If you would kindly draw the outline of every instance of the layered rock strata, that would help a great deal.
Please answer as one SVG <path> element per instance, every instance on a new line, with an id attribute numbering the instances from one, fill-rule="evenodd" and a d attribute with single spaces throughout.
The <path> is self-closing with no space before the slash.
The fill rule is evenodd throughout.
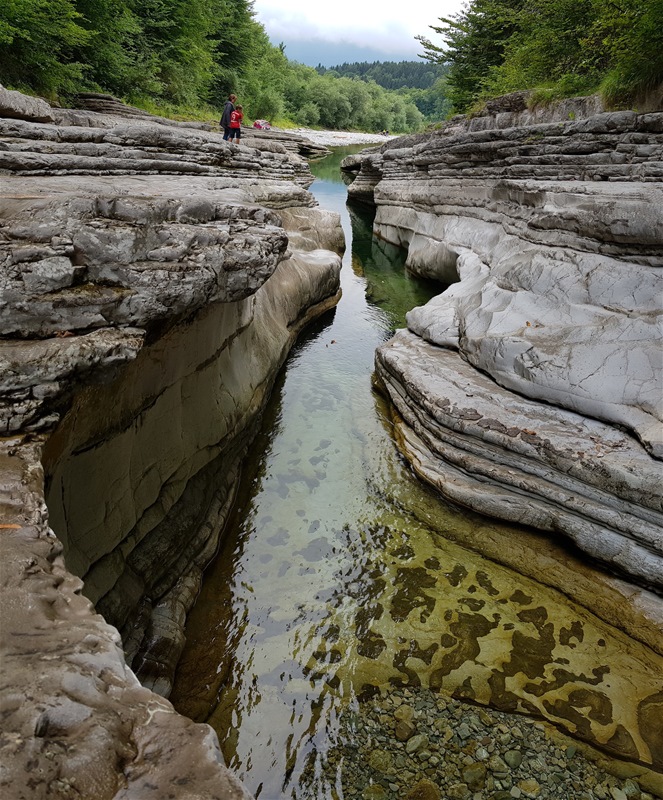
<path id="1" fill-rule="evenodd" d="M 1 376 L 0 381 L 0 531 L 3 548 L 4 757 L 3 787 L 14 797 L 245 797 L 245 791 L 224 767 L 213 732 L 176 714 L 169 703 L 145 686 L 167 693 L 181 644 L 184 617 L 197 591 L 203 567 L 215 551 L 246 446 L 277 371 L 302 325 L 336 303 L 343 236 L 337 216 L 317 209 L 305 188 L 311 180 L 307 165 L 295 151 L 267 138 L 256 148 L 229 145 L 213 132 L 138 118 L 135 124 L 86 111 L 53 110 L 53 122 L 31 122 L 40 111 L 6 93 L 0 100 L 15 110 L 0 120 L 0 229 Z M 122 646 L 145 680 L 143 688 L 125 662 Z M 123 642 L 109 621 L 123 629 Z"/>
<path id="2" fill-rule="evenodd" d="M 387 241 L 407 247 L 409 269 L 452 285 L 427 305 L 408 314 L 408 329 L 377 351 L 377 374 L 398 412 L 397 424 L 402 446 L 418 472 L 451 499 L 485 513 L 563 535 L 604 565 L 659 593 L 663 588 L 663 523 L 660 488 L 663 477 L 663 356 L 661 350 L 663 238 L 663 113 L 621 112 L 511 127 L 515 112 L 461 123 L 457 120 L 437 133 L 402 138 L 365 155 L 349 196 L 376 204 L 375 232 Z"/>

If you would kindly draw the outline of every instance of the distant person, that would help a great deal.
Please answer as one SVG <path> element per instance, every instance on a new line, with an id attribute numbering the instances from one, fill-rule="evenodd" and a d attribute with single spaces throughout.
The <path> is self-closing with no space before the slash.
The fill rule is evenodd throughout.
<path id="1" fill-rule="evenodd" d="M 242 105 L 237 105 L 235 109 L 231 112 L 229 130 L 230 132 L 228 137 L 231 144 L 235 139 L 237 144 L 239 144 L 241 135 L 241 125 L 243 118 Z"/>
<path id="2" fill-rule="evenodd" d="M 227 141 L 230 137 L 230 132 L 231 128 L 230 124 L 231 120 L 231 115 L 235 110 L 235 106 L 234 104 L 237 98 L 235 94 L 229 94 L 227 102 L 226 100 L 220 122 L 220 126 L 224 129 L 223 139 Z"/>

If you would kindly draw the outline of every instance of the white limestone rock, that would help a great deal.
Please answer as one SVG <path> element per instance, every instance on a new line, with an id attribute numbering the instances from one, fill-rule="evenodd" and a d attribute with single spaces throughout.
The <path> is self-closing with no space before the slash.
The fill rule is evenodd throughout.
<path id="1" fill-rule="evenodd" d="M 419 472 L 451 498 L 482 512 L 566 535 L 593 556 L 637 582 L 660 589 L 662 527 L 656 486 L 663 482 L 663 326 L 663 113 L 593 113 L 592 101 L 580 102 L 576 121 L 556 118 L 554 113 L 533 114 L 516 104 L 471 120 L 454 119 L 441 131 L 404 137 L 364 156 L 349 195 L 376 204 L 375 233 L 385 241 L 408 248 L 407 268 L 447 285 L 435 299 L 407 315 L 409 359 L 416 357 L 416 367 L 384 345 L 377 354 L 378 372 L 401 416 L 399 441 Z M 513 441 L 508 437 L 496 440 L 481 425 L 460 427 L 430 411 L 438 398 L 445 398 L 462 373 L 469 398 L 482 386 L 482 417 L 510 429 L 534 430 L 556 419 L 555 448 L 577 454 L 586 468 L 580 485 L 563 489 L 570 465 L 557 464 L 543 481 L 521 480 L 513 469 Z M 649 498 L 632 507 L 630 470 L 649 487 Z M 623 473 L 619 480 L 606 480 L 607 451 Z M 608 507 L 626 515 L 619 524 L 603 517 Z M 635 533 L 644 512 L 648 528 L 643 540 Z M 509 421 L 512 411 L 529 402 L 521 420 Z M 598 491 L 591 505 L 577 499 Z M 396 349 L 405 347 L 405 334 L 398 334 Z M 472 413 L 462 398 L 454 401 Z"/>
<path id="2" fill-rule="evenodd" d="M 296 139 L 232 148 L 214 132 L 142 118 L 128 122 L 89 112 L 56 114 L 62 125 L 38 125 L 0 110 L 0 319 L 0 487 L 2 644 L 4 655 L 3 732 L 13 748 L 2 779 L 7 793 L 19 797 L 30 780 L 30 793 L 46 797 L 75 795 L 106 800 L 141 796 L 248 800 L 248 793 L 225 767 L 214 732 L 177 714 L 167 701 L 141 686 L 124 659 L 119 635 L 81 594 L 83 574 L 90 583 L 84 590 L 122 623 L 146 607 L 146 620 L 124 638 L 150 686 L 167 693 L 183 635 L 182 626 L 203 568 L 215 550 L 237 478 L 237 468 L 279 368 L 301 327 L 338 302 L 340 257 L 320 247 L 342 239 L 339 216 L 319 212 L 305 188 L 313 179 Z M 188 488 L 202 502 L 210 485 L 220 498 L 216 521 L 196 518 L 197 502 L 186 504 Z M 277 210 L 292 208 L 293 243 Z M 46 510 L 43 464 L 48 465 L 51 492 Z M 191 479 L 207 472 L 213 480 L 201 488 Z M 162 525 L 177 504 L 187 512 Z"/>
<path id="3" fill-rule="evenodd" d="M 606 424 L 511 393 L 465 362 L 455 351 L 431 345 L 409 331 L 402 331 L 378 350 L 376 364 L 379 377 L 403 421 L 397 423 L 403 448 L 420 475 L 433 484 L 448 498 L 483 513 L 570 537 L 584 552 L 658 591 L 663 590 L 663 513 L 660 490 L 663 479 L 663 464 L 651 458 L 634 439 Z"/>

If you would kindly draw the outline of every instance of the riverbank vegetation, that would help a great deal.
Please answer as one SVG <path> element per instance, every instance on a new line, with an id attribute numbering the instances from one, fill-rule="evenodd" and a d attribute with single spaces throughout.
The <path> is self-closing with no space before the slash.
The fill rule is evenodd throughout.
<path id="1" fill-rule="evenodd" d="M 248 118 L 277 119 L 294 124 L 339 129 L 413 131 L 423 126 L 424 116 L 408 93 L 389 90 L 375 81 L 335 74 L 321 75 L 314 69 L 288 60 L 284 45 L 274 46 L 254 14 L 251 0 L 4 0 L 0 5 L 0 82 L 9 87 L 33 92 L 67 104 L 81 91 L 107 91 L 137 106 L 204 118 L 215 117 L 230 91 L 240 96 Z"/>
<path id="2" fill-rule="evenodd" d="M 448 65 L 447 94 L 455 112 L 466 112 L 489 98 L 519 90 L 535 89 L 534 98 L 540 101 L 599 92 L 611 106 L 631 105 L 663 83 L 663 0 L 501 0 L 469 0 L 463 11 L 450 18 L 440 18 L 440 24 L 430 26 L 434 32 L 444 37 L 445 43 L 439 46 L 424 36 L 418 37 L 430 62 Z"/>
<path id="3" fill-rule="evenodd" d="M 315 70 L 322 75 L 358 79 L 369 83 L 374 82 L 385 89 L 396 92 L 404 98 L 415 104 L 427 122 L 436 122 L 447 117 L 452 109 L 447 96 L 446 76 L 448 71 L 448 64 L 419 61 L 401 61 L 399 62 L 360 62 L 346 63 L 328 68 L 318 65 Z"/>

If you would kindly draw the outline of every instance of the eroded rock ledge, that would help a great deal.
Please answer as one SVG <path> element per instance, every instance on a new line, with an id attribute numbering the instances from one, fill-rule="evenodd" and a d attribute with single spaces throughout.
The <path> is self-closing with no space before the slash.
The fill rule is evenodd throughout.
<path id="1" fill-rule="evenodd" d="M 451 285 L 439 297 L 408 315 L 408 328 L 377 351 L 377 375 L 397 410 L 402 447 L 418 472 L 449 498 L 484 513 L 566 536 L 593 558 L 644 587 L 663 592 L 663 520 L 660 489 L 663 481 L 663 357 L 661 353 L 663 277 L 663 113 L 598 113 L 595 102 L 575 104 L 573 120 L 548 113 L 543 121 L 519 108 L 453 123 L 435 133 L 402 138 L 345 165 L 359 174 L 348 190 L 351 197 L 376 204 L 375 232 L 385 240 L 408 247 L 408 268 Z"/>
<path id="2" fill-rule="evenodd" d="M 171 705 L 147 686 L 167 696 L 182 642 L 182 627 L 206 564 L 216 549 L 244 453 L 275 376 L 298 332 L 308 321 L 337 303 L 343 237 L 337 215 L 319 210 L 305 188 L 311 181 L 302 140 L 251 136 L 250 145 L 230 146 L 215 132 L 138 115 L 131 121 L 89 111 L 49 110 L 45 103 L 0 90 L 0 307 L 3 313 L 0 334 L 0 533 L 2 538 L 3 756 L 2 788 L 13 797 L 240 798 L 248 795 L 223 765 L 214 732 L 175 713 Z M 127 665 L 123 649 L 142 679 L 143 687 Z"/>

